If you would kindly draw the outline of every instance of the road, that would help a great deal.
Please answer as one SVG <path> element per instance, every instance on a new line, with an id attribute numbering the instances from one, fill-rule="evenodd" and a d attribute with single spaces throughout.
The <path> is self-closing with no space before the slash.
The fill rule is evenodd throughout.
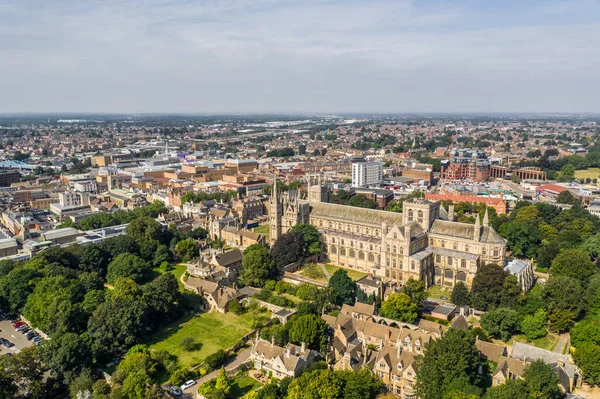
<path id="1" fill-rule="evenodd" d="M 210 373 L 204 376 L 197 380 L 195 385 L 183 391 L 183 395 L 182 398 L 187 399 L 194 399 L 197 392 L 199 386 L 213 378 L 217 376 L 219 370 L 215 370 Z M 235 368 L 244 363 L 250 358 L 251 348 L 246 348 L 240 352 L 225 365 L 226 372 Z"/>

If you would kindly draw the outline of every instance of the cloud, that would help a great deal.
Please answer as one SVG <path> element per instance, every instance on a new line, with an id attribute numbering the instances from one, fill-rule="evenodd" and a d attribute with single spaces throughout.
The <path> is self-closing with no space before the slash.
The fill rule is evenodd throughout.
<path id="1" fill-rule="evenodd" d="M 600 86 L 596 71 L 600 65 L 600 56 L 596 50 L 600 44 L 599 8 L 593 2 L 541 3 L 493 2 L 461 2 L 455 4 L 405 1 L 231 0 L 153 0 L 23 1 L 0 0 L 0 84 L 4 95 L 0 97 L 0 112 L 74 111 L 115 112 L 411 112 L 460 111 L 486 112 L 518 111 L 599 111 L 595 98 Z"/>

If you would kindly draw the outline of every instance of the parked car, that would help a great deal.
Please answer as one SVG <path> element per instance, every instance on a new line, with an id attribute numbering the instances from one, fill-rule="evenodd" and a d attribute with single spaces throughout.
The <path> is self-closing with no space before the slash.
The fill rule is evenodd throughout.
<path id="1" fill-rule="evenodd" d="M 19 326 L 15 329 L 17 330 L 15 331 L 22 332 L 29 329 L 29 326 L 27 324 L 23 324 Z"/>
<path id="2" fill-rule="evenodd" d="M 190 380 L 181 385 L 181 390 L 184 390 L 189 388 L 195 384 L 197 382 L 194 380 Z"/>
<path id="3" fill-rule="evenodd" d="M 7 348 L 10 348 L 14 346 L 14 344 L 6 339 L 2 338 L 0 338 L 0 345 L 1 345 Z"/>
<path id="4" fill-rule="evenodd" d="M 36 336 L 32 338 L 32 342 L 37 343 L 43 341 L 43 337 L 42 339 L 40 336 Z"/>
<path id="5" fill-rule="evenodd" d="M 38 337 L 37 333 L 36 333 L 32 331 L 31 332 L 26 334 L 25 336 L 27 339 L 31 341 L 33 338 Z"/>
<path id="6" fill-rule="evenodd" d="M 180 396 L 182 395 L 182 391 L 177 387 L 175 386 L 171 386 L 169 389 L 169 393 L 174 396 Z"/>
<path id="7" fill-rule="evenodd" d="M 17 328 L 25 324 L 24 322 L 20 321 L 16 321 L 12 323 L 13 327 L 16 328 Z"/>

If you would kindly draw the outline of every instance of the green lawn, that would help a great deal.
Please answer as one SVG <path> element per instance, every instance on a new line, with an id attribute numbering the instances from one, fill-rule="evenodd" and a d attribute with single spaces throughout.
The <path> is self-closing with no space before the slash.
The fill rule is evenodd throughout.
<path id="1" fill-rule="evenodd" d="M 261 383 L 248 376 L 243 376 L 241 377 L 237 377 L 234 379 L 230 394 L 232 398 L 241 398 L 247 393 L 258 388 L 261 384 Z"/>
<path id="2" fill-rule="evenodd" d="M 252 230 L 255 232 L 264 235 L 266 239 L 267 244 L 268 243 L 270 239 L 270 228 L 269 224 L 262 224 L 264 225 L 260 225 Z"/>
<path id="3" fill-rule="evenodd" d="M 341 269 L 347 271 L 348 275 L 352 280 L 356 281 L 368 275 L 367 274 L 367 273 L 360 272 L 352 269 L 349 269 L 340 267 L 330 264 L 325 264 L 325 267 L 331 276 L 332 275 L 338 270 Z"/>
<path id="4" fill-rule="evenodd" d="M 431 288 L 427 290 L 427 294 L 429 298 L 430 297 L 444 300 L 449 301 L 451 298 L 452 290 L 448 288 L 446 288 L 439 286 L 432 286 Z"/>
<path id="5" fill-rule="evenodd" d="M 588 168 L 586 169 L 580 170 L 576 170 L 574 176 L 579 180 L 588 178 L 592 179 L 600 177 L 600 168 Z"/>
<path id="6" fill-rule="evenodd" d="M 182 365 L 190 367 L 200 363 L 209 355 L 220 349 L 226 349 L 234 345 L 241 337 L 250 332 L 253 321 L 257 318 L 258 313 L 252 311 L 239 316 L 232 313 L 223 314 L 215 312 L 207 313 L 185 319 L 160 331 L 152 337 L 150 349 L 165 350 L 176 356 Z M 197 351 L 186 352 L 179 346 L 184 337 L 194 337 L 200 345 Z M 260 315 L 270 316 L 268 312 L 264 312 Z"/>

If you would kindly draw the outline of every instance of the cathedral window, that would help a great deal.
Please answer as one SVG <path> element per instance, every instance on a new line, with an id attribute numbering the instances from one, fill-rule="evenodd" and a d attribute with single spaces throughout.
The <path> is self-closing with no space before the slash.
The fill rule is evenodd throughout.
<path id="1" fill-rule="evenodd" d="M 436 263 L 440 263 L 441 261 L 441 257 L 438 253 L 436 256 Z"/>
<path id="2" fill-rule="evenodd" d="M 359 250 L 358 258 L 359 256 L 359 260 L 363 260 L 365 259 L 364 252 L 360 251 Z"/>
<path id="3" fill-rule="evenodd" d="M 499 252 L 497 248 L 496 247 L 493 251 L 493 256 L 496 257 L 498 256 Z"/>
<path id="4" fill-rule="evenodd" d="M 390 252 L 390 244 L 387 244 L 386 248 L 387 252 Z"/>
<path id="5" fill-rule="evenodd" d="M 420 209 L 417 214 L 418 221 L 419 223 L 423 223 L 423 213 Z"/>
<path id="6" fill-rule="evenodd" d="M 395 233 L 393 234 L 393 238 L 395 241 L 398 237 L 397 238 L 397 233 Z"/>
<path id="7" fill-rule="evenodd" d="M 368 254 L 368 261 L 370 262 L 374 262 L 374 255 L 372 254 Z"/>
<path id="8" fill-rule="evenodd" d="M 371 250 L 373 250 L 373 246 L 371 243 L 369 246 L 369 250 L 373 251 Z"/>
<path id="9" fill-rule="evenodd" d="M 454 265 L 453 264 L 453 259 L 452 257 L 448 257 L 447 260 L 447 264 L 450 266 Z"/>
<path id="10" fill-rule="evenodd" d="M 411 209 L 409 209 L 408 214 L 408 221 L 410 221 L 408 222 L 413 221 L 414 216 L 413 215 L 413 210 Z"/>
<path id="11" fill-rule="evenodd" d="M 393 247 L 393 253 L 397 253 L 397 247 L 395 244 Z"/>
<path id="12" fill-rule="evenodd" d="M 331 252 L 332 254 L 336 254 L 337 252 L 337 248 L 334 246 L 331 247 Z"/>
<path id="13" fill-rule="evenodd" d="M 400 255 L 403 255 L 403 249 L 401 246 L 399 250 Z"/>
<path id="14" fill-rule="evenodd" d="M 349 257 L 354 258 L 355 256 L 355 252 L 352 248 L 349 252 Z"/>
<path id="15" fill-rule="evenodd" d="M 339 252 L 341 256 L 346 256 L 346 250 L 344 248 L 340 248 L 340 251 Z"/>
<path id="16" fill-rule="evenodd" d="M 467 267 L 466 260 L 462 259 L 461 262 L 461 267 L 465 268 Z"/>
<path id="17" fill-rule="evenodd" d="M 445 240 L 442 240 L 441 243 L 441 247 L 444 248 L 445 248 L 445 243 L 446 245 Z"/>

